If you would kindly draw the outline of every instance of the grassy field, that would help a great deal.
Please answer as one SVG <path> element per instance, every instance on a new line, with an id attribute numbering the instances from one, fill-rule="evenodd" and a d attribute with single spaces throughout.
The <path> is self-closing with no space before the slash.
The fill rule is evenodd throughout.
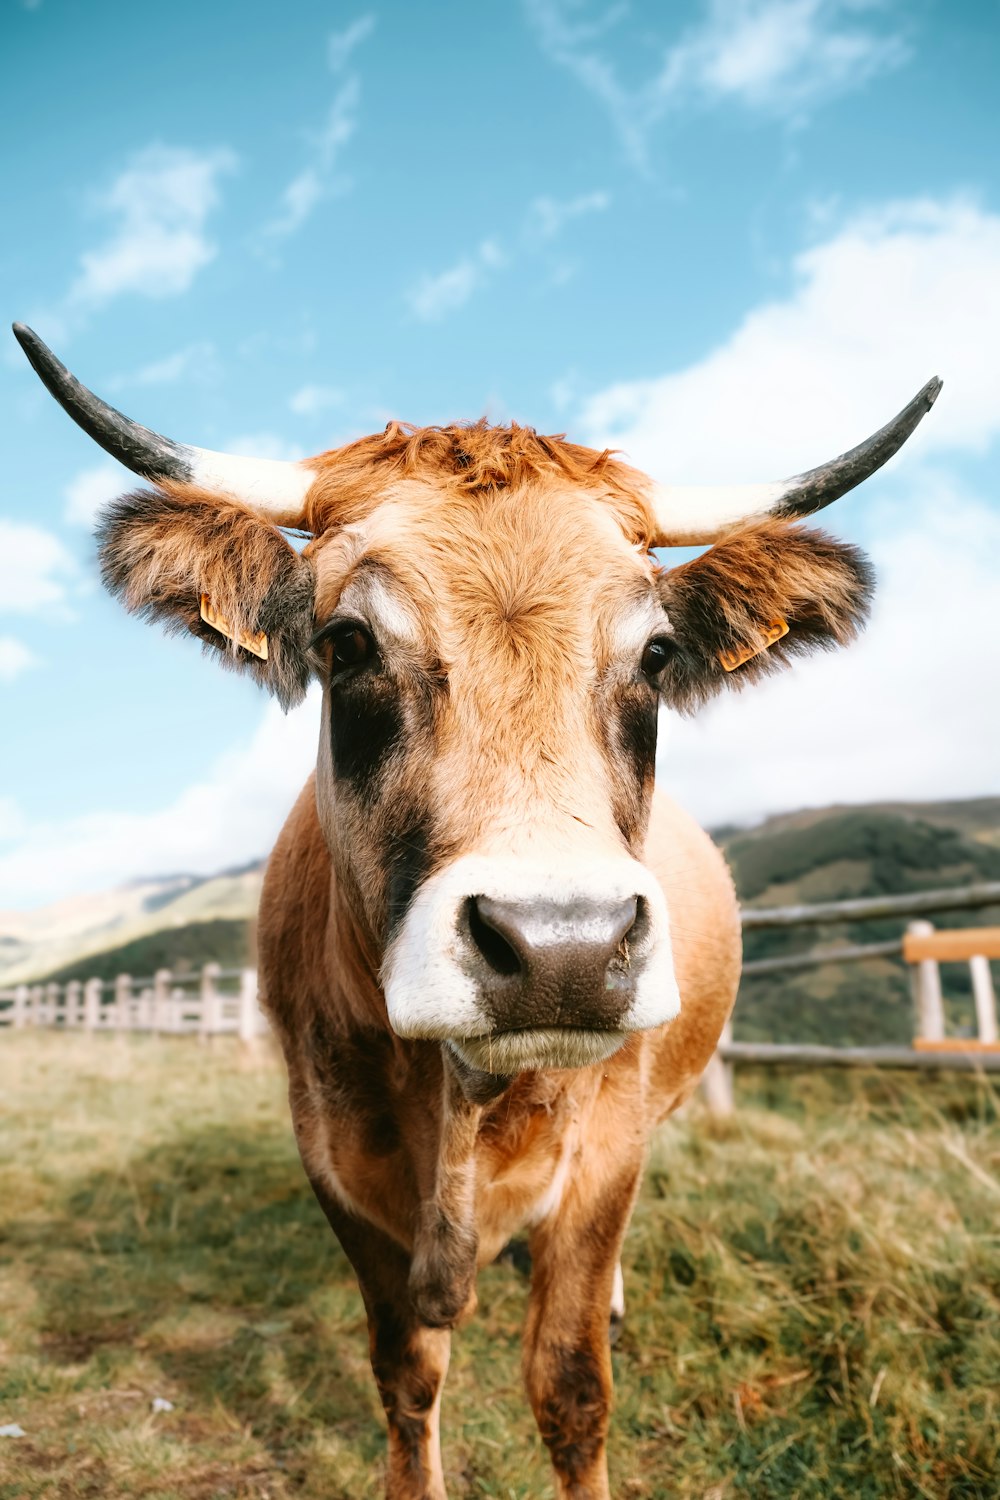
<path id="1" fill-rule="evenodd" d="M 278 1065 L 265 1056 L 250 1063 L 229 1043 L 11 1033 L 0 1036 L 0 1423 L 19 1423 L 26 1436 L 0 1439 L 0 1498 L 207 1500 L 220 1496 L 322 1499 L 379 1495 L 384 1447 L 380 1412 L 368 1368 L 364 1319 L 351 1273 L 305 1186 L 290 1136 Z M 996 1088 L 982 1082 L 814 1075 L 789 1082 L 744 1076 L 736 1120 L 715 1124 L 695 1108 L 660 1134 L 624 1257 L 629 1313 L 615 1358 L 617 1393 L 611 1464 L 614 1495 L 714 1500 L 905 1496 L 994 1498 L 1000 1495 L 1000 1131 Z M 548 1496 L 548 1469 L 520 1388 L 518 1340 L 526 1283 L 512 1264 L 496 1264 L 480 1276 L 480 1316 L 457 1335 L 445 1403 L 445 1465 L 452 1496 Z"/>

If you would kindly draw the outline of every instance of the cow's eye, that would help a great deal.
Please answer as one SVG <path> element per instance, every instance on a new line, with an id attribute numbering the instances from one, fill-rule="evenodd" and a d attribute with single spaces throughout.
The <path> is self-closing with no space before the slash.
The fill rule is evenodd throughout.
<path id="1" fill-rule="evenodd" d="M 375 655 L 375 642 L 365 627 L 356 622 L 346 622 L 333 631 L 330 636 L 332 663 L 334 672 L 342 672 L 348 669 L 360 667 L 373 659 Z"/>
<path id="2" fill-rule="evenodd" d="M 673 648 L 673 644 L 669 637 L 654 637 L 645 646 L 641 660 L 641 669 L 646 677 L 655 682 L 662 673 L 666 666 Z"/>

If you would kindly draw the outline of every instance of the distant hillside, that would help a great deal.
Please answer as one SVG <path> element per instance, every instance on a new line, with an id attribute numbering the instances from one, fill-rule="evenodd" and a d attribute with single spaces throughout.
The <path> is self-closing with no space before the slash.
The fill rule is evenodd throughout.
<path id="1" fill-rule="evenodd" d="M 227 952 L 247 952 L 249 924 L 256 914 L 264 862 L 206 877 L 183 875 L 137 881 L 111 890 L 73 898 L 30 912 L 0 912 L 0 986 L 62 975 L 76 977 L 103 976 L 112 954 L 127 953 L 130 960 L 112 971 L 148 975 L 158 964 L 139 963 L 155 949 L 134 946 L 158 934 L 159 952 L 175 954 L 179 959 L 198 950 L 198 937 L 183 938 L 183 930 L 215 923 L 227 929 Z M 234 924 L 244 936 L 238 940 L 232 930 Z M 205 954 L 221 960 L 222 954 Z"/>

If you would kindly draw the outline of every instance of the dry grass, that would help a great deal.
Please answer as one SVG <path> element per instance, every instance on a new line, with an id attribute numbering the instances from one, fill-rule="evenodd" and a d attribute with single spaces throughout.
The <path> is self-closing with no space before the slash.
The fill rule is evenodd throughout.
<path id="1" fill-rule="evenodd" d="M 350 1271 L 305 1187 L 289 1133 L 279 1068 L 267 1058 L 248 1065 L 230 1045 L 27 1033 L 0 1036 L 0 1423 L 19 1422 L 27 1436 L 0 1440 L 0 1498 L 142 1497 L 146 1500 L 371 1496 L 381 1491 L 382 1423 L 367 1365 L 363 1314 Z M 1000 1143 L 995 1092 L 984 1082 L 810 1076 L 799 1080 L 745 1079 L 737 1121 L 721 1127 L 694 1110 L 660 1136 L 626 1251 L 628 1321 L 615 1357 L 618 1398 L 611 1452 L 615 1495 L 720 1500 L 906 1496 L 991 1498 L 1000 1495 L 998 1376 L 1000 1369 Z M 512 1265 L 495 1265 L 480 1277 L 481 1315 L 457 1336 L 445 1404 L 446 1464 L 452 1495 L 525 1499 L 550 1494 L 547 1467 L 520 1389 L 518 1339 L 526 1286 Z M 173 1401 L 172 1412 L 152 1413 L 155 1395 Z"/>

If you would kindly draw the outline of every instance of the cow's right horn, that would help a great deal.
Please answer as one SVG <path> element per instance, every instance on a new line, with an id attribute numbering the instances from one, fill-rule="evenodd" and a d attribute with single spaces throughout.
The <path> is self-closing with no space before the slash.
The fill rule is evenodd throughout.
<path id="1" fill-rule="evenodd" d="M 188 483 L 245 502 L 277 524 L 292 527 L 300 526 L 304 518 L 304 501 L 316 474 L 307 463 L 247 457 L 180 444 L 132 421 L 91 392 L 57 358 L 33 330 L 21 323 L 13 324 L 14 334 L 40 379 L 61 406 L 90 437 L 127 468 L 149 480 L 169 479 Z"/>

